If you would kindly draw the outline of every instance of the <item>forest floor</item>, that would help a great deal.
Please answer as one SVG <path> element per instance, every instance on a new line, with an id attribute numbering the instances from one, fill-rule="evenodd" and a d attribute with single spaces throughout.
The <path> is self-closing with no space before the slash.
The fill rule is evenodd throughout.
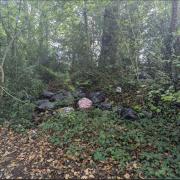
<path id="1" fill-rule="evenodd" d="M 84 179 L 95 178 L 115 178 L 119 179 L 124 177 L 118 176 L 118 169 L 115 163 L 109 161 L 105 161 L 98 163 L 93 169 L 92 167 L 93 161 L 90 157 L 86 159 L 82 160 L 75 159 L 72 157 L 66 155 L 61 148 L 57 148 L 47 141 L 47 137 L 43 137 L 34 139 L 31 138 L 31 131 L 28 132 L 26 136 L 16 133 L 13 131 L 6 128 L 0 128 L 0 168 L 0 178 L 3 179 L 37 179 L 51 178 L 55 179 L 66 178 L 64 179 L 73 178 L 80 178 Z M 126 178 L 129 178 L 129 174 L 125 174 Z"/>
<path id="2" fill-rule="evenodd" d="M 134 122 L 115 118 L 111 114 L 95 110 L 89 113 L 83 112 L 75 112 L 67 116 L 63 116 L 57 115 L 44 122 L 39 126 L 34 127 L 34 129 L 28 129 L 23 133 L 18 133 L 9 126 L 4 126 L 0 127 L 0 179 L 70 179 L 68 178 L 88 179 L 92 178 L 99 179 L 128 179 L 137 178 L 141 179 L 152 178 L 176 178 L 180 177 L 180 169 L 179 126 L 176 121 L 168 119 L 141 119 Z"/>

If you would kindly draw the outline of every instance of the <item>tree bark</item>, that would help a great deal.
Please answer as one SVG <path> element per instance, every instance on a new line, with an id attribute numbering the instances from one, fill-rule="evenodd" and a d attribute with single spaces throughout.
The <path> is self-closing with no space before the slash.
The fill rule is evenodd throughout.
<path id="1" fill-rule="evenodd" d="M 168 71 L 171 80 L 172 80 L 175 90 L 177 90 L 177 79 L 176 68 L 174 68 L 173 63 L 174 55 L 176 55 L 176 51 L 175 51 L 179 45 L 178 42 L 177 44 L 179 38 L 176 37 L 175 34 L 177 30 L 178 20 L 178 0 L 172 0 L 172 9 L 171 20 L 169 30 L 169 34 L 167 39 L 166 50 L 166 59 L 170 60 L 169 61 L 166 67 L 167 73 Z"/>
<path id="2" fill-rule="evenodd" d="M 86 42 L 85 46 L 86 45 L 85 49 L 87 58 L 86 62 L 87 68 L 90 67 L 91 67 L 91 62 L 92 64 L 91 59 L 91 47 L 89 33 L 88 21 L 87 6 L 87 2 L 88 1 L 84 0 L 84 7 L 83 11 L 84 21 L 85 37 L 86 35 L 85 40 Z"/>
<path id="3" fill-rule="evenodd" d="M 118 14 L 118 7 L 115 1 L 113 1 L 112 4 L 106 7 L 104 13 L 104 19 L 103 30 L 101 46 L 101 52 L 99 60 L 99 67 L 114 67 L 117 59 L 117 54 L 118 36 L 117 34 L 118 30 L 117 16 Z"/>
<path id="4" fill-rule="evenodd" d="M 178 11 L 178 0 L 173 0 L 172 3 L 172 11 L 171 22 L 170 29 L 170 33 L 172 33 L 176 32 L 177 27 L 177 23 Z"/>

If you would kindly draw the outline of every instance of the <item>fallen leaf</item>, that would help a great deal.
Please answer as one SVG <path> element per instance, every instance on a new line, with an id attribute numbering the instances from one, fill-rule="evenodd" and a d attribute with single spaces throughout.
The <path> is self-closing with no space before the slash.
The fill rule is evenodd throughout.
<path id="1" fill-rule="evenodd" d="M 82 176 L 81 179 L 88 179 L 88 176 Z"/>
<path id="2" fill-rule="evenodd" d="M 71 176 L 68 174 L 67 174 L 65 175 L 65 179 L 67 179 Z"/>
<path id="3" fill-rule="evenodd" d="M 130 176 L 127 172 L 124 176 L 125 179 L 130 179 Z"/>
<path id="4" fill-rule="evenodd" d="M 46 161 L 48 162 L 52 162 L 54 159 L 51 158 Z"/>
<path id="5" fill-rule="evenodd" d="M 140 180 L 141 179 L 146 179 L 142 176 L 144 175 L 140 172 L 139 175 Z"/>
<path id="6" fill-rule="evenodd" d="M 95 178 L 95 176 L 91 174 L 90 176 L 89 174 L 89 178 Z"/>
<path id="7" fill-rule="evenodd" d="M 138 167 L 139 166 L 135 163 L 133 163 L 133 166 L 136 170 Z"/>

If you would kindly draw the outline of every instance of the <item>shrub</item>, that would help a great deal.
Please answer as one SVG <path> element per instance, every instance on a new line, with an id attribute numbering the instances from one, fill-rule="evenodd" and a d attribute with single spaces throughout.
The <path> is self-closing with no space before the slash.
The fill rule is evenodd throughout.
<path id="1" fill-rule="evenodd" d="M 32 121 L 32 117 L 34 109 L 34 104 L 30 103 L 29 101 L 19 102 L 15 100 L 7 98 L 6 99 L 7 101 L 4 100 L 4 101 L 0 103 L 0 106 L 3 107 L 1 110 L 0 114 L 2 118 L 1 119 L 1 123 L 3 123 L 6 121 L 8 121 L 11 127 L 16 130 L 20 132 L 24 131 L 28 128 L 30 128 L 34 126 L 33 122 Z"/>

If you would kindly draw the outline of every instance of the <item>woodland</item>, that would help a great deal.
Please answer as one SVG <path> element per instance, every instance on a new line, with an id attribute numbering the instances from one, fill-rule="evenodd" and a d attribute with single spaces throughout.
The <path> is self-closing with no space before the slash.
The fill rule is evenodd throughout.
<path id="1" fill-rule="evenodd" d="M 180 30 L 180 0 L 174 0 L 0 0 L 0 179 L 149 179 L 180 179 Z"/>

